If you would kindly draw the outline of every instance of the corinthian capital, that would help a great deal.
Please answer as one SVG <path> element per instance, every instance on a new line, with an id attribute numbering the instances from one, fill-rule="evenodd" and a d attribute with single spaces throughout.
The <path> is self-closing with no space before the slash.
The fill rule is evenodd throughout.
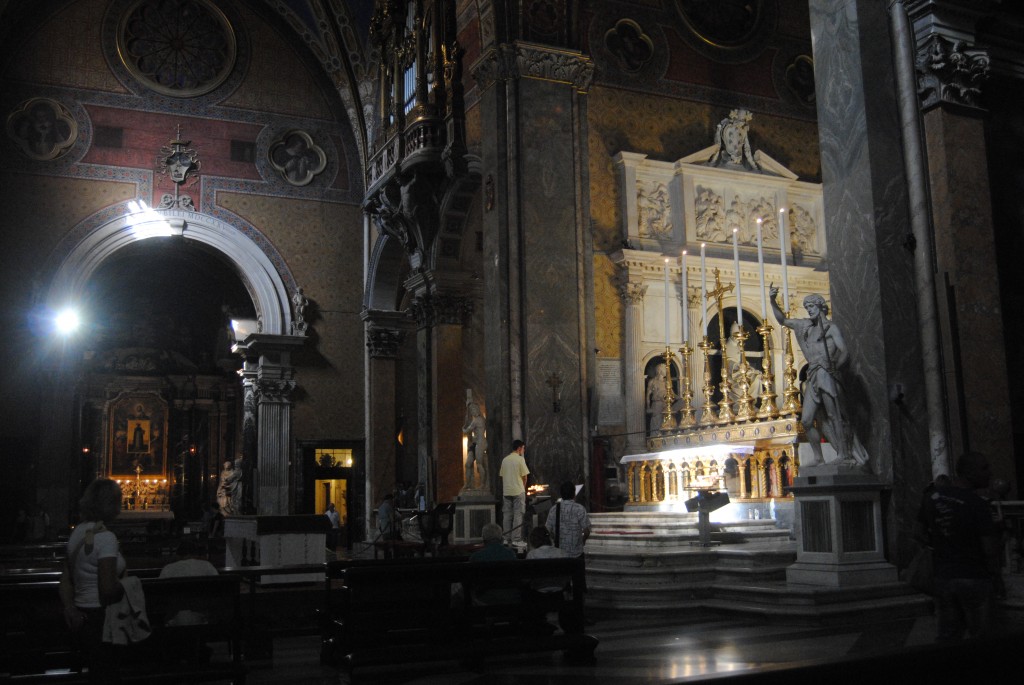
<path id="1" fill-rule="evenodd" d="M 432 294 L 418 297 L 413 300 L 411 310 L 413 316 L 420 328 L 431 327 L 441 324 L 461 325 L 472 312 L 472 303 L 468 298 L 457 296 Z"/>
<path id="2" fill-rule="evenodd" d="M 516 46 L 516 62 L 518 74 L 525 78 L 534 78 L 570 84 L 579 92 L 586 93 L 592 83 L 594 68 L 593 62 L 581 53 L 519 42 Z"/>
<path id="3" fill-rule="evenodd" d="M 291 396 L 297 385 L 296 381 L 282 378 L 268 379 L 263 378 L 257 381 L 256 389 L 261 402 L 285 403 L 290 401 Z"/>
<path id="4" fill-rule="evenodd" d="M 619 294 L 624 303 L 628 305 L 638 305 L 642 302 L 648 287 L 645 283 L 627 282 L 619 286 Z"/>
<path id="5" fill-rule="evenodd" d="M 367 338 L 366 345 L 371 358 L 390 359 L 397 358 L 399 349 L 404 336 L 403 332 L 395 329 L 382 328 L 372 327 L 367 332 Z"/>
<path id="6" fill-rule="evenodd" d="M 916 68 L 918 75 L 918 91 L 922 108 L 926 109 L 942 103 L 949 103 L 978 108 L 982 83 L 990 76 L 990 59 L 986 51 L 969 47 L 964 41 L 948 39 L 936 34 L 932 36 L 919 48 L 916 60 Z"/>
<path id="7" fill-rule="evenodd" d="M 516 77 L 515 55 L 509 45 L 499 45 L 488 50 L 471 68 L 471 73 L 481 90 L 485 90 L 497 81 Z"/>

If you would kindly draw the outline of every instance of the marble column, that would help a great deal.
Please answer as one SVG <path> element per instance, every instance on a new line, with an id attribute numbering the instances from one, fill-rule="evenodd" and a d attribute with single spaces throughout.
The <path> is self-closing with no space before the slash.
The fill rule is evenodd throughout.
<path id="1" fill-rule="evenodd" d="M 472 311 L 471 303 L 467 298 L 448 295 L 433 295 L 432 300 L 433 372 L 434 422 L 436 490 L 437 502 L 452 502 L 466 484 L 462 450 L 462 429 L 466 414 L 465 389 L 462 366 L 463 324 Z"/>
<path id="2" fill-rule="evenodd" d="M 245 467 L 243 471 L 243 491 L 242 514 L 252 514 L 256 511 L 254 494 L 256 490 L 254 476 L 258 452 L 258 361 L 252 360 L 246 360 L 241 371 L 243 398 L 242 440 L 241 451 Z M 233 459 L 236 455 L 224 455 Z"/>
<path id="3" fill-rule="evenodd" d="M 366 392 L 367 400 L 366 423 L 366 456 L 365 506 L 364 519 L 369 527 L 373 520 L 372 513 L 385 494 L 391 492 L 396 482 L 397 438 L 396 396 L 397 368 L 400 348 L 402 340 L 413 322 L 404 312 L 363 311 L 362 318 L 366 322 L 367 354 Z M 371 532 L 367 530 L 368 539 L 373 539 Z"/>
<path id="4" fill-rule="evenodd" d="M 1016 479 L 1010 406 L 1009 374 L 1005 347 L 996 253 L 985 124 L 987 113 L 980 106 L 982 90 L 990 75 L 990 55 L 969 40 L 982 8 L 946 14 L 940 8 L 920 5 L 914 15 L 915 61 L 927 159 L 931 217 L 934 234 L 939 318 L 942 328 L 942 353 L 952 456 L 972 449 L 988 454 L 994 475 L 1014 484 Z"/>
<path id="5" fill-rule="evenodd" d="M 250 363 L 255 361 L 257 365 L 255 383 L 257 402 L 257 440 L 255 474 L 255 507 L 257 515 L 286 515 L 291 513 L 290 488 L 290 466 L 292 454 L 291 419 L 291 398 L 296 386 L 290 355 L 305 345 L 306 337 L 263 334 L 258 333 L 248 336 L 242 343 L 236 343 L 235 348 Z"/>
<path id="6" fill-rule="evenodd" d="M 413 315 L 416 321 L 417 337 L 417 371 L 419 437 L 418 470 L 420 481 L 426 483 L 429 501 L 435 504 L 454 500 L 463 484 L 462 447 L 462 427 L 466 410 L 462 366 L 462 327 L 471 309 L 471 302 L 464 297 L 439 293 L 433 275 L 421 272 L 407 281 L 406 288 L 417 294 L 413 302 Z"/>
<path id="7" fill-rule="evenodd" d="M 637 282 L 627 282 L 620 286 L 620 293 L 624 306 L 623 365 L 623 377 L 625 408 L 626 454 L 646 453 L 646 415 L 642 352 L 643 299 L 647 289 L 645 284 Z"/>
<path id="8" fill-rule="evenodd" d="M 590 226 L 578 179 L 586 177 L 585 95 L 593 74 L 593 62 L 577 51 L 511 41 L 489 45 L 472 70 L 479 85 L 482 125 L 496 134 L 484 138 L 482 149 L 485 189 L 493 187 L 493 199 L 484 201 L 485 328 L 489 336 L 485 361 L 489 406 L 488 429 L 496 455 L 504 456 L 512 439 L 521 438 L 527 442 L 527 460 L 537 482 L 555 483 L 566 478 L 582 482 L 589 470 L 589 413 L 587 394 L 591 382 L 586 364 L 590 348 L 584 307 L 587 297 L 585 235 Z M 561 380 L 559 401 L 555 403 L 550 379 Z M 498 26 L 495 34 L 500 42 L 508 27 Z"/>
<path id="9" fill-rule="evenodd" d="M 908 240 L 910 221 L 907 184 L 904 168 L 887 4 L 872 0 L 811 0 L 810 9 L 832 303 L 834 318 L 846 341 L 851 357 L 844 386 L 854 430 L 869 453 L 873 469 L 885 482 L 892 483 L 889 542 L 906 554 L 921 487 L 932 478 L 925 386 L 916 301 L 910 293 L 915 292 L 913 247 Z M 890 401 L 897 386 L 905 392 L 900 404 Z"/>

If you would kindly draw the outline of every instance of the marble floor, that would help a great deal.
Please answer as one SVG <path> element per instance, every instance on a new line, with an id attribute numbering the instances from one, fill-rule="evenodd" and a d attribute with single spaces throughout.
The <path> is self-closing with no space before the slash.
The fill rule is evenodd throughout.
<path id="1" fill-rule="evenodd" d="M 998 636 L 982 645 L 974 642 L 954 647 L 934 646 L 935 618 L 931 616 L 854 626 L 818 626 L 783 624 L 731 617 L 692 619 L 679 615 L 629 618 L 598 615 L 586 629 L 600 640 L 594 665 L 578 666 L 566 663 L 559 654 L 488 659 L 480 670 L 468 671 L 454 662 L 367 672 L 359 681 L 384 685 L 555 685 L 618 685 L 683 683 L 728 680 L 730 685 L 745 683 L 803 683 L 868 681 L 877 678 L 887 683 L 892 676 L 909 677 L 908 682 L 919 682 L 930 672 L 941 683 L 970 674 L 985 683 L 1022 682 L 1024 678 L 1010 653 L 1024 645 L 1024 609 L 1006 606 L 1000 611 Z M 335 669 L 318 665 L 318 638 L 305 636 L 275 639 L 274 659 L 253 662 L 248 683 L 347 683 Z"/>

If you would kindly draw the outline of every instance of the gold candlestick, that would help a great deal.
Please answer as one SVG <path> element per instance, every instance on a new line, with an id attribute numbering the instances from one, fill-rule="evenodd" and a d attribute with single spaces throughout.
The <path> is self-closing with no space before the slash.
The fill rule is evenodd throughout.
<path id="1" fill-rule="evenodd" d="M 683 401 L 679 422 L 679 428 L 693 428 L 696 424 L 695 412 L 692 404 L 693 393 L 690 383 L 690 375 L 689 370 L 691 349 L 685 340 L 679 351 L 682 362 L 681 391 L 681 397 Z"/>
<path id="2" fill-rule="evenodd" d="M 765 318 L 760 326 L 756 329 L 763 339 L 762 392 L 757 418 L 770 420 L 778 417 L 778 410 L 776 406 L 776 395 L 774 391 L 774 377 L 772 371 L 771 335 L 773 328 Z"/>
<path id="3" fill-rule="evenodd" d="M 715 424 L 717 419 L 712 398 L 714 391 L 709 361 L 709 356 L 712 345 L 706 334 L 698 345 L 703 352 L 704 358 L 704 364 L 702 394 L 704 399 L 700 421 L 700 426 L 709 426 Z"/>
<path id="4" fill-rule="evenodd" d="M 740 392 L 737 402 L 736 421 L 747 421 L 755 417 L 756 413 L 753 397 L 749 394 L 750 380 L 750 368 L 746 358 L 745 349 L 745 342 L 750 337 L 741 324 L 734 335 L 739 350 L 740 360 L 738 369 L 740 378 Z"/>
<path id="5" fill-rule="evenodd" d="M 784 403 L 780 413 L 784 416 L 798 416 L 801 412 L 800 394 L 797 385 L 797 373 L 795 367 L 795 360 L 792 347 L 791 330 L 787 326 L 785 336 Z M 789 319 L 789 311 L 785 315 Z"/>
<path id="6" fill-rule="evenodd" d="M 732 423 L 736 421 L 736 416 L 731 406 L 730 394 L 732 389 L 729 371 L 729 360 L 726 352 L 725 337 L 721 337 L 720 355 L 722 365 L 720 374 L 721 380 L 719 388 L 722 396 L 718 404 L 719 408 L 717 423 L 722 424 Z M 720 316 L 720 320 L 725 317 Z"/>
<path id="7" fill-rule="evenodd" d="M 663 355 L 665 362 L 666 375 L 665 376 L 665 407 L 663 413 L 661 428 L 661 433 L 668 433 L 675 429 L 676 425 L 673 415 L 673 403 L 675 396 L 673 391 L 671 375 L 673 354 L 670 348 L 667 346 Z"/>

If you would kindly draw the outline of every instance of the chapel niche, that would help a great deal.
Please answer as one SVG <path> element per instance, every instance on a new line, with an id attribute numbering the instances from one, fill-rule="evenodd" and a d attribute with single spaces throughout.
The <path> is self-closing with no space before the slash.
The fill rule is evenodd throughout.
<path id="1" fill-rule="evenodd" d="M 255 307 L 240 279 L 221 257 L 207 248 L 185 240 L 167 238 L 138 241 L 120 250 L 95 271 L 83 293 L 86 328 L 83 344 L 82 387 L 78 396 L 81 448 L 93 476 L 111 477 L 121 483 L 124 495 L 123 508 L 129 511 L 173 511 L 189 517 L 198 516 L 204 503 L 213 501 L 220 464 L 241 452 L 241 387 L 237 373 L 242 361 L 231 353 L 230 319 L 256 319 Z"/>

